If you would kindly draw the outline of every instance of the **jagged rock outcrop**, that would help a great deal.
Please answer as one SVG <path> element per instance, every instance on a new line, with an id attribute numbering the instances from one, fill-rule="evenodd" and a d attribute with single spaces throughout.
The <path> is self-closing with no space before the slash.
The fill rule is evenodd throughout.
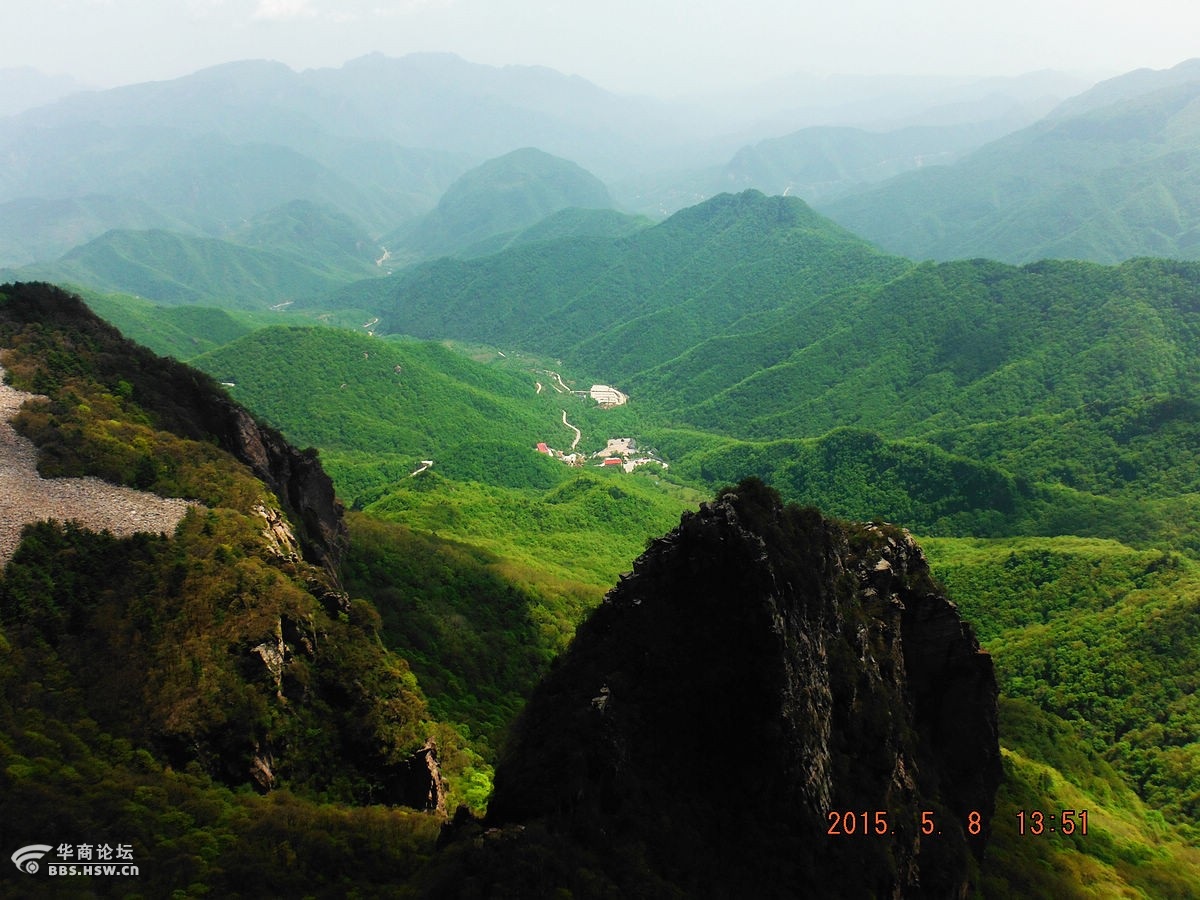
<path id="1" fill-rule="evenodd" d="M 965 897 L 989 831 L 1001 771 L 997 732 L 997 688 L 990 658 L 930 578 L 925 558 L 907 533 L 882 525 L 852 526 L 825 520 L 816 511 L 782 506 L 774 492 L 751 480 L 683 518 L 678 529 L 653 544 L 577 633 L 574 644 L 531 699 L 498 771 L 488 824 L 538 823 L 558 839 L 602 861 L 606 875 L 622 890 L 678 890 L 689 896 Z"/>
<path id="2" fill-rule="evenodd" d="M 276 431 L 260 424 L 241 406 L 222 398 L 213 403 L 209 423 L 221 446 L 250 467 L 254 474 L 270 487 L 294 521 L 305 559 L 321 566 L 331 573 L 336 572 L 348 542 L 342 506 L 336 499 L 332 482 L 321 466 L 315 450 L 297 451 Z"/>
<path id="3" fill-rule="evenodd" d="M 386 802 L 397 804 L 445 816 L 447 812 L 446 801 L 446 787 L 442 777 L 436 743 L 431 737 L 421 749 L 414 752 L 407 760 L 395 767 L 387 786 Z"/>

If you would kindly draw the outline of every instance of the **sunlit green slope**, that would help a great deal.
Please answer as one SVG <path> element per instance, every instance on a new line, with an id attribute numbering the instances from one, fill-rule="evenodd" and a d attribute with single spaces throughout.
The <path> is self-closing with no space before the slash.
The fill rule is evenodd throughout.
<path id="1" fill-rule="evenodd" d="M 1200 822 L 1200 673 L 1200 573 L 1192 560 L 1160 551 L 1135 551 L 1113 542 L 1059 540 L 984 542 L 927 541 L 935 567 L 995 657 L 1003 691 L 1027 699 L 1069 721 L 1125 773 L 1148 803 L 1161 810 L 1170 822 Z"/>
<path id="2" fill-rule="evenodd" d="M 453 338 L 553 355 L 619 379 L 670 359 L 715 334 L 759 329 L 836 291 L 888 280 L 908 268 L 909 262 L 885 256 L 793 198 L 768 198 L 751 190 L 738 196 L 722 195 L 623 239 L 577 238 L 526 245 L 480 260 L 443 260 L 347 288 L 332 298 L 332 303 L 379 310 L 381 330 L 438 339 Z"/>

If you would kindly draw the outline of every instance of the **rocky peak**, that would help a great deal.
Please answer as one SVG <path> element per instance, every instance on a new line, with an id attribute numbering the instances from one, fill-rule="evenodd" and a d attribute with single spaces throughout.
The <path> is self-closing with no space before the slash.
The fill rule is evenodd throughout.
<path id="1" fill-rule="evenodd" d="M 635 867 L 688 894 L 813 895 L 822 884 L 838 886 L 829 896 L 964 896 L 988 834 L 1000 774 L 995 681 L 990 658 L 931 579 L 921 550 L 906 533 L 885 525 L 849 525 L 824 519 L 814 510 L 783 506 L 775 493 L 754 479 L 724 493 L 652 545 L 579 631 L 570 650 L 534 695 L 499 769 L 489 819 L 493 825 L 541 821 L 552 831 L 609 861 L 608 873 L 627 890 Z"/>

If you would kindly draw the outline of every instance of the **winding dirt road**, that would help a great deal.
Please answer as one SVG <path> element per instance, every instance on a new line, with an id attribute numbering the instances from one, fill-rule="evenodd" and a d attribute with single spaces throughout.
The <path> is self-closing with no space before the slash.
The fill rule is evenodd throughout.
<path id="1" fill-rule="evenodd" d="M 575 432 L 575 438 L 570 447 L 571 451 L 575 449 L 581 439 L 581 430 L 567 421 L 567 414 L 564 408 L 562 411 L 562 421 L 564 425 Z"/>

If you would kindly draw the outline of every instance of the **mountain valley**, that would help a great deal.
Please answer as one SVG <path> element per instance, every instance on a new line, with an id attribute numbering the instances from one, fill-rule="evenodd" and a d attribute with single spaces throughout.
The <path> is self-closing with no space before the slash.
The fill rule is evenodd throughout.
<path id="1" fill-rule="evenodd" d="M 1185 897 L 1200 894 L 1200 257 L 1194 240 L 1197 64 L 1127 74 L 1067 99 L 1032 77 L 1019 102 L 901 109 L 749 135 L 750 110 L 721 137 L 673 106 L 614 95 L 546 69 L 480 66 L 430 53 L 299 73 L 268 62 L 233 63 L 173 81 L 77 95 L 0 120 L 0 147 L 15 164 L 0 181 L 0 355 L 22 468 L 5 462 L 2 482 L 45 491 L 86 477 L 175 507 L 179 518 L 122 532 L 57 505 L 51 516 L 7 489 L 0 505 L 13 548 L 0 577 L 0 832 L 8 845 L 111 840 L 131 846 L 144 896 L 690 896 Z M 126 885 L 41 874 L 45 896 L 116 896 Z M 666 465 L 604 465 L 629 443 Z M 29 875 L 8 870 L 0 894 L 19 897 Z"/>

